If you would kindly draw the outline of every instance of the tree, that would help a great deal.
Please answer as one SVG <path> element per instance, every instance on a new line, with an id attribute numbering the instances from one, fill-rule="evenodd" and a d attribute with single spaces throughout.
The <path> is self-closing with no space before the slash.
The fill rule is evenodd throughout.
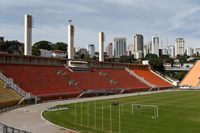
<path id="1" fill-rule="evenodd" d="M 177 55 L 177 60 L 178 58 L 181 65 L 182 67 L 183 65 L 183 64 L 187 62 L 187 60 L 188 56 L 186 55 Z"/>
<path id="2" fill-rule="evenodd" d="M 40 49 L 52 50 L 52 43 L 47 41 L 40 41 L 38 42 L 37 42 L 33 45 L 32 50 L 32 54 L 38 56 L 40 56 Z"/>
<path id="3" fill-rule="evenodd" d="M 158 58 L 165 60 L 168 60 L 170 58 L 169 55 L 162 55 Z"/>
<path id="4" fill-rule="evenodd" d="M 23 44 L 19 43 L 21 42 L 15 41 L 6 41 L 4 42 L 0 42 L 0 51 L 11 53 L 13 54 L 14 53 L 21 54 L 19 55 L 23 54 L 22 50 L 23 52 Z"/>
<path id="5" fill-rule="evenodd" d="M 145 57 L 146 60 L 153 59 L 158 59 L 158 56 L 155 54 L 147 54 Z"/>
<path id="6" fill-rule="evenodd" d="M 163 64 L 163 60 L 158 58 L 151 58 L 150 60 L 149 58 L 149 63 L 152 68 L 163 73 L 165 71 L 164 68 Z"/>
<path id="7" fill-rule="evenodd" d="M 180 81 L 184 78 L 187 73 L 188 72 L 176 72 L 175 74 L 175 78 L 179 80 Z"/>
<path id="8" fill-rule="evenodd" d="M 54 50 L 58 50 L 67 51 L 67 44 L 63 42 L 58 42 L 54 44 L 53 43 L 52 48 Z"/>
<path id="9" fill-rule="evenodd" d="M 158 57 L 156 54 L 147 54 L 145 58 L 145 59 L 149 60 L 149 64 L 153 69 L 158 71 L 164 73 L 165 70 L 163 64 L 163 59 Z M 163 58 L 168 58 L 165 56 L 163 56 Z"/>
<path id="10" fill-rule="evenodd" d="M 135 61 L 134 56 L 121 56 L 119 60 L 120 63 L 133 63 Z"/>
<path id="11" fill-rule="evenodd" d="M 159 58 L 163 60 L 163 63 L 170 63 L 171 65 L 172 67 L 174 63 L 174 59 L 169 57 L 169 55 L 161 55 Z"/>

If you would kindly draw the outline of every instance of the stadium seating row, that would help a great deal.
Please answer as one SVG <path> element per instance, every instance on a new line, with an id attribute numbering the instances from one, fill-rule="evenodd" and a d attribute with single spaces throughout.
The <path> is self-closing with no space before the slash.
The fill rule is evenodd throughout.
<path id="1" fill-rule="evenodd" d="M 113 69 L 93 68 L 89 71 L 71 71 L 63 66 L 58 67 L 58 66 L 27 65 L 11 64 L 0 64 L 0 70 L 4 75 L 8 77 L 13 78 L 14 82 L 24 90 L 34 95 L 39 97 L 43 100 L 55 99 L 64 98 L 70 98 L 79 96 L 82 93 L 86 91 L 101 91 L 101 90 L 105 91 L 122 89 L 126 90 L 124 92 L 144 91 L 149 89 L 150 87 L 135 77 L 131 75 L 126 71 L 122 69 Z M 171 85 L 165 82 L 157 76 L 152 74 L 149 70 L 134 70 L 137 74 L 156 85 L 160 87 L 168 87 Z"/>
<path id="2" fill-rule="evenodd" d="M 14 82 L 24 90 L 27 92 L 29 92 L 37 96 L 58 94 L 65 93 L 65 94 L 70 93 L 80 93 L 79 90 L 77 90 L 68 84 L 68 83 L 64 76 L 58 74 L 59 68 L 60 67 L 50 66 L 44 66 L 30 65 L 26 65 L 0 64 L 0 71 L 8 77 L 13 78 Z"/>
<path id="3" fill-rule="evenodd" d="M 153 84 L 157 87 L 163 89 L 161 88 L 171 87 L 173 87 L 171 86 L 173 85 L 168 82 L 164 80 L 155 74 L 153 73 L 149 70 L 141 70 L 137 69 L 132 71 L 134 72 L 141 77 L 144 78 L 144 79 L 152 84 Z"/>

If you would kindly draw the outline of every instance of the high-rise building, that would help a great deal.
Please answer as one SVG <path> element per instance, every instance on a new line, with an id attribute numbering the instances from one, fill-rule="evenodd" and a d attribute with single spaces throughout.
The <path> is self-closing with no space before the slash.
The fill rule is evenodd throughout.
<path id="1" fill-rule="evenodd" d="M 164 55 L 168 55 L 168 49 L 164 47 L 163 49 L 162 47 L 162 53 L 160 54 Z"/>
<path id="2" fill-rule="evenodd" d="M 189 56 L 193 56 L 194 54 L 194 49 L 189 47 L 187 50 L 187 55 Z"/>
<path id="3" fill-rule="evenodd" d="M 114 55 L 117 59 L 118 58 L 123 55 L 126 55 L 126 53 L 127 39 L 124 37 L 115 37 L 114 40 Z"/>
<path id="4" fill-rule="evenodd" d="M 132 44 L 131 43 L 128 47 L 128 54 L 129 56 L 134 54 L 135 52 L 134 45 Z"/>
<path id="5" fill-rule="evenodd" d="M 195 51 L 196 56 L 199 56 L 200 54 L 200 48 L 196 48 Z"/>
<path id="6" fill-rule="evenodd" d="M 143 44 L 144 46 L 143 36 L 139 34 L 136 34 L 134 37 L 134 57 L 137 59 L 139 59 L 143 57 Z"/>
<path id="7" fill-rule="evenodd" d="M 149 53 L 148 48 L 147 44 L 146 46 L 145 44 L 143 48 L 143 53 L 144 57 Z"/>
<path id="8" fill-rule="evenodd" d="M 184 55 L 185 51 L 184 44 L 185 46 L 185 43 L 184 38 L 177 38 L 175 44 L 175 56 L 180 55 Z"/>
<path id="9" fill-rule="evenodd" d="M 152 53 L 151 49 L 152 51 L 152 42 L 148 42 L 147 45 L 147 54 L 148 54 Z"/>
<path id="10" fill-rule="evenodd" d="M 88 44 L 88 52 L 91 58 L 93 58 L 95 55 L 95 45 L 93 44 Z"/>
<path id="11" fill-rule="evenodd" d="M 169 46 L 168 49 L 168 54 L 171 58 L 175 58 L 175 48 L 172 44 L 172 46 Z"/>
<path id="12" fill-rule="evenodd" d="M 143 36 L 139 34 L 136 34 L 134 37 L 134 48 L 135 52 L 139 51 L 143 51 L 143 44 L 144 46 Z"/>
<path id="13" fill-rule="evenodd" d="M 159 56 L 159 37 L 153 36 L 152 37 L 152 41 L 151 48 L 151 53 L 153 54 L 157 54 L 155 55 Z"/>
<path id="14" fill-rule="evenodd" d="M 24 55 L 32 55 L 32 16 L 27 14 L 26 14 L 24 18 Z"/>
<path id="15" fill-rule="evenodd" d="M 109 59 L 110 58 L 114 57 L 113 56 L 113 44 L 111 43 L 109 43 L 107 49 Z"/>
<path id="16" fill-rule="evenodd" d="M 0 37 L 0 42 L 4 42 L 4 37 Z"/>

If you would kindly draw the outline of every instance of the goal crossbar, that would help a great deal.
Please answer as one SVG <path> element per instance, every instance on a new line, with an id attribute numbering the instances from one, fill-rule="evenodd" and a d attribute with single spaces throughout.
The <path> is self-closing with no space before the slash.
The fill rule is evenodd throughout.
<path id="1" fill-rule="evenodd" d="M 155 118 L 159 117 L 159 106 L 155 105 L 151 105 L 139 104 L 132 104 L 132 108 L 131 106 L 132 110 L 132 115 L 134 112 L 134 107 L 147 107 L 154 108 L 154 116 Z"/>

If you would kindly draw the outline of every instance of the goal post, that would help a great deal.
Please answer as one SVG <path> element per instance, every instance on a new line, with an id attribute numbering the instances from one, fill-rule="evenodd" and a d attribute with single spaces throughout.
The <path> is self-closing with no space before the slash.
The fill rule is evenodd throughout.
<path id="1" fill-rule="evenodd" d="M 132 111 L 132 115 L 134 115 L 134 111 L 136 110 L 140 110 L 140 111 L 144 108 L 152 108 L 153 110 L 153 116 L 151 117 L 156 118 L 160 117 L 159 116 L 159 106 L 155 105 L 151 105 L 139 104 L 132 104 L 131 107 Z"/>

